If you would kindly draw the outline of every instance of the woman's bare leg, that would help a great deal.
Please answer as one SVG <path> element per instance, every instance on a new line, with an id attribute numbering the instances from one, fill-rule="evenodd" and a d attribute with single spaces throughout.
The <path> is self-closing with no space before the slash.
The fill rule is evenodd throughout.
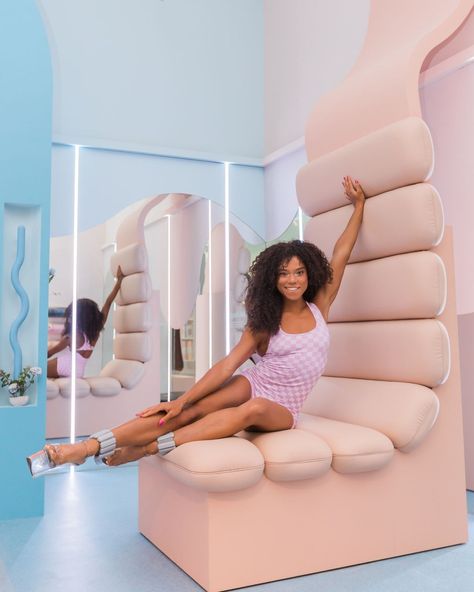
<path id="1" fill-rule="evenodd" d="M 195 422 L 177 429 L 174 433 L 174 439 L 177 446 L 187 442 L 228 437 L 248 428 L 258 431 L 269 432 L 290 429 L 293 424 L 293 417 L 289 410 L 275 402 L 262 398 L 254 398 L 234 408 L 222 409 L 209 414 Z"/>
<path id="2" fill-rule="evenodd" d="M 228 407 L 204 414 L 201 418 L 182 426 L 171 429 L 169 424 L 166 431 L 173 431 L 176 446 L 187 442 L 228 437 L 248 428 L 253 430 L 266 432 L 290 429 L 293 424 L 293 416 L 286 408 L 272 401 L 261 398 L 248 400 L 237 406 Z M 108 464 L 119 464 L 140 458 L 145 455 L 157 454 L 157 443 L 155 439 L 144 447 L 126 447 L 117 451 L 110 459 Z M 135 454 L 137 455 L 136 459 L 131 457 Z"/>
<path id="3" fill-rule="evenodd" d="M 59 376 L 57 369 L 57 360 L 58 359 L 54 358 L 47 361 L 47 377 L 50 378 L 58 378 Z"/>
<path id="4" fill-rule="evenodd" d="M 179 415 L 160 426 L 158 422 L 162 414 L 144 418 L 136 418 L 111 430 L 116 438 L 117 451 L 109 457 L 108 464 L 113 465 L 123 464 L 150 454 L 156 453 L 156 438 L 170 431 L 174 431 L 220 409 L 239 406 L 249 400 L 251 396 L 251 389 L 248 380 L 242 376 L 234 376 L 221 389 L 207 396 L 188 408 L 183 410 Z M 78 443 L 61 445 L 55 448 L 60 449 L 61 454 L 52 459 L 59 464 L 70 462 L 78 463 L 83 461 L 87 451 L 87 456 L 95 456 L 99 451 L 99 442 L 92 438 Z"/>

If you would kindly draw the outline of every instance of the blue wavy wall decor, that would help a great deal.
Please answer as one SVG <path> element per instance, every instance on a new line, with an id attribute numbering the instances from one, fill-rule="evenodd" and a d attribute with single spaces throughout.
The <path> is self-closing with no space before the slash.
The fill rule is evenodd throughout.
<path id="1" fill-rule="evenodd" d="M 20 311 L 18 315 L 11 325 L 9 336 L 10 343 L 14 356 L 13 378 L 17 378 L 22 369 L 22 351 L 18 339 L 19 328 L 24 321 L 29 311 L 29 301 L 28 296 L 19 279 L 19 273 L 24 261 L 25 255 L 25 227 L 20 225 L 17 229 L 17 249 L 16 258 L 11 270 L 11 282 L 20 300 Z"/>

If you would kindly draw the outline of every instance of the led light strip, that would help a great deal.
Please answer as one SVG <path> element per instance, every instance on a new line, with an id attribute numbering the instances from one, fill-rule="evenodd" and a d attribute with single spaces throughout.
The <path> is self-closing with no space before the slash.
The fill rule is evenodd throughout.
<path id="1" fill-rule="evenodd" d="M 79 155 L 80 149 L 78 145 L 74 145 L 74 181 L 73 204 L 73 246 L 72 309 L 71 322 L 72 326 L 71 337 L 71 386 L 70 409 L 70 439 L 71 443 L 75 443 L 76 405 L 76 353 L 77 347 L 76 343 L 77 339 L 77 273 L 78 251 L 78 212 L 79 190 Z M 71 472 L 75 468 L 71 466 Z"/>
<path id="2" fill-rule="evenodd" d="M 208 302 L 209 310 L 208 308 L 209 320 L 209 338 L 208 342 L 209 346 L 209 368 L 211 368 L 213 364 L 213 330 L 212 307 L 212 203 L 210 199 L 208 202 L 208 260 L 207 264 L 208 272 Z"/>
<path id="3" fill-rule="evenodd" d="M 224 213 L 225 235 L 225 307 L 226 355 L 230 352 L 230 237 L 229 214 L 229 162 L 224 162 Z"/>
<path id="4" fill-rule="evenodd" d="M 303 227 L 303 218 L 302 211 L 301 207 L 298 207 L 298 218 L 299 236 L 299 240 L 302 241 L 304 240 Z"/>
<path id="5" fill-rule="evenodd" d="M 168 352 L 168 373 L 167 399 L 169 403 L 171 400 L 171 374 L 172 370 L 171 347 L 172 338 L 171 319 L 171 216 L 167 215 L 166 217 L 168 221 L 167 228 L 167 249 L 168 253 L 167 264 L 167 298 L 168 334 L 167 336 L 168 340 L 167 346 Z"/>

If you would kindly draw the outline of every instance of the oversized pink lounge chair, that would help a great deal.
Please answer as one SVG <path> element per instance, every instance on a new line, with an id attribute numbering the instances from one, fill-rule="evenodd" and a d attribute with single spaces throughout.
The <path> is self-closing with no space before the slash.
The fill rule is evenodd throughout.
<path id="1" fill-rule="evenodd" d="M 306 227 L 305 238 L 318 244 L 329 255 L 351 212 L 339 184 L 347 172 L 361 180 L 368 196 L 363 226 L 330 317 L 331 348 L 326 371 L 307 401 L 295 430 L 263 434 L 242 434 L 226 439 L 186 443 L 162 458 L 155 456 L 140 460 L 139 531 L 209 592 L 215 592 L 464 542 L 467 536 L 456 318 L 454 305 L 450 238 L 444 232 L 442 207 L 437 191 L 426 182 L 434 161 L 429 129 L 421 119 L 411 117 L 393 123 L 307 164 L 298 174 L 297 185 L 300 204 L 311 218 Z"/>

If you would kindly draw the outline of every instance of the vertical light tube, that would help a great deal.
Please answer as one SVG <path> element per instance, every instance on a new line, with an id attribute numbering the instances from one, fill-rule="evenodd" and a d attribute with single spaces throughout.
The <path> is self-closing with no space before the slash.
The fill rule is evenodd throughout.
<path id="1" fill-rule="evenodd" d="M 79 156 L 80 148 L 76 144 L 74 147 L 74 181 L 73 204 L 73 238 L 72 287 L 71 346 L 71 386 L 70 409 L 70 439 L 71 443 L 75 443 L 76 405 L 76 368 L 77 314 L 77 278 L 78 256 L 78 212 L 79 190 Z M 73 465 L 70 469 L 73 470 Z"/>
<path id="2" fill-rule="evenodd" d="M 298 218 L 299 236 L 299 240 L 302 241 L 303 241 L 304 234 L 303 233 L 303 217 L 301 207 L 298 207 Z"/>
<path id="3" fill-rule="evenodd" d="M 171 355 L 172 347 L 171 312 L 171 216 L 167 215 L 168 224 L 167 225 L 167 277 L 167 305 L 168 327 L 167 341 L 168 365 L 167 397 L 168 403 L 171 399 L 171 383 L 172 361 Z"/>
<path id="4" fill-rule="evenodd" d="M 208 202 L 208 297 L 208 303 L 209 327 L 208 325 L 209 335 L 208 343 L 209 349 L 209 368 L 211 368 L 213 364 L 213 320 L 212 315 L 213 311 L 212 294 L 212 218 L 212 203 L 210 199 Z"/>
<path id="5" fill-rule="evenodd" d="M 230 351 L 230 234 L 229 211 L 229 163 L 225 161 L 224 166 L 224 214 L 225 236 L 225 325 L 226 337 L 225 341 L 226 347 L 226 356 Z"/>
<path id="6" fill-rule="evenodd" d="M 113 249 L 114 255 L 117 251 L 117 243 L 115 242 L 113 242 Z M 115 343 L 116 332 L 115 325 L 113 327 L 113 342 Z M 113 306 L 113 313 L 115 314 L 117 307 L 116 301 L 114 299 Z M 112 359 L 115 359 L 115 354 L 113 350 L 112 353 Z M 109 263 L 109 269 L 110 267 L 110 261 Z"/>

